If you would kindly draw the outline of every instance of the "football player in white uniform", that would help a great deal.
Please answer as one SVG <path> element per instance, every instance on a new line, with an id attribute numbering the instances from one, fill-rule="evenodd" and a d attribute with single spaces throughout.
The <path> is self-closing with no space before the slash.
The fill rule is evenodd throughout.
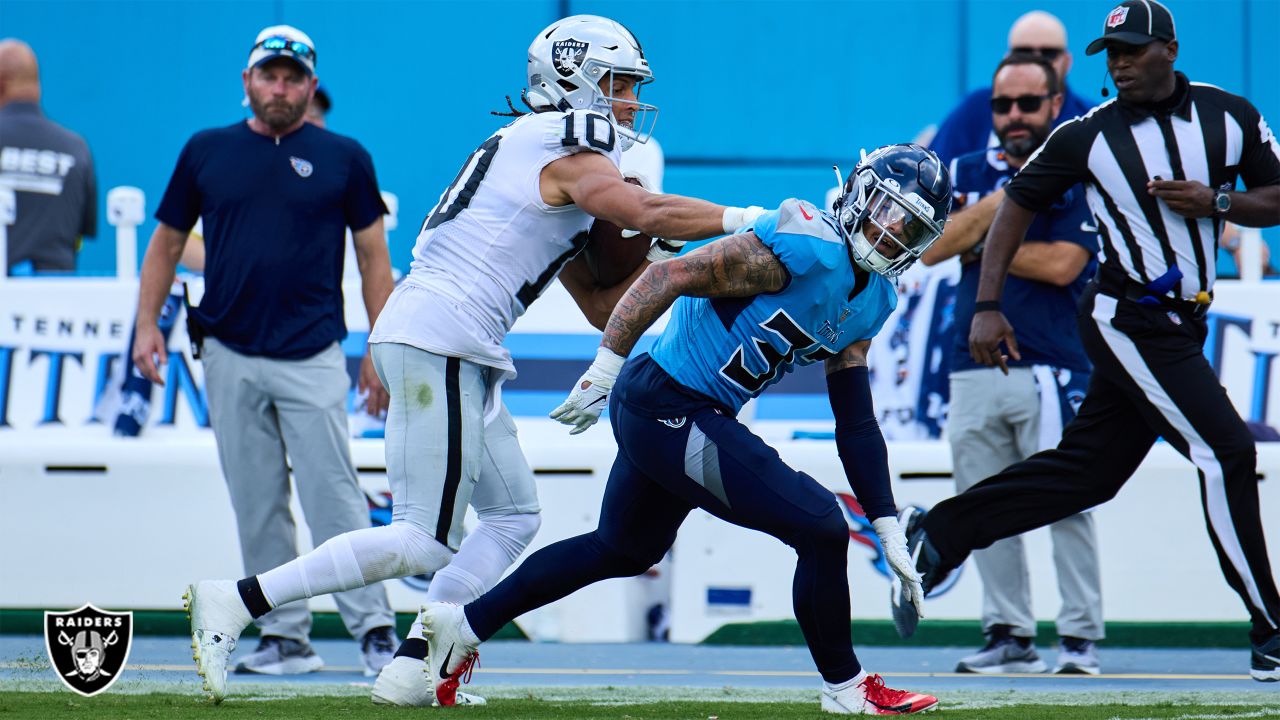
<path id="1" fill-rule="evenodd" d="M 603 17 L 581 15 L 560 20 L 539 33 L 529 49 L 527 103 L 533 109 L 491 135 L 470 156 L 422 225 L 409 274 L 392 294 L 371 333 L 374 363 L 391 397 L 386 428 L 386 460 L 394 507 L 392 524 L 342 534 L 284 566 L 237 581 L 200 581 L 187 590 L 197 668 L 215 702 L 226 695 L 226 662 L 243 627 L 278 604 L 394 578 L 436 571 L 427 599 L 465 604 L 493 586 L 535 534 L 540 519 L 534 478 L 518 444 L 514 422 L 498 397 L 498 387 L 516 372 L 503 340 L 517 318 L 582 250 L 594 217 L 660 238 L 630 278 L 609 289 L 590 284 L 589 275 L 575 271 L 565 285 L 592 322 L 600 328 L 631 281 L 650 263 L 671 257 L 683 242 L 733 232 L 763 213 L 762 207 L 727 207 L 692 198 L 654 193 L 625 182 L 618 168 L 623 149 L 649 138 L 658 108 L 637 101 L 640 86 L 654 78 L 639 43 L 625 27 Z M 374 702 L 424 706 L 435 700 L 430 677 L 424 673 L 427 642 L 418 623 L 374 686 Z M 480 522 L 462 543 L 462 521 L 467 503 L 476 508 Z M 458 693 L 458 703 L 483 700 Z"/>

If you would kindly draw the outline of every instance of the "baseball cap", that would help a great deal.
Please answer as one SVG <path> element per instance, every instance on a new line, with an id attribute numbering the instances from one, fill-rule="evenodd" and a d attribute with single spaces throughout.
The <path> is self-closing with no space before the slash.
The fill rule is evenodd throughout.
<path id="1" fill-rule="evenodd" d="M 318 85 L 314 95 L 314 102 L 319 106 L 322 111 L 326 113 L 331 110 L 333 103 L 331 96 L 324 85 Z"/>
<path id="2" fill-rule="evenodd" d="M 1176 39 L 1174 20 L 1169 9 L 1156 0 L 1127 0 L 1109 12 L 1104 23 L 1103 36 L 1091 42 L 1086 49 L 1086 55 L 1094 55 L 1104 50 L 1109 41 L 1132 45 L 1144 45 L 1157 40 L 1167 42 Z"/>
<path id="3" fill-rule="evenodd" d="M 295 61 L 309 74 L 315 75 L 316 63 L 316 53 L 314 44 L 309 36 L 297 28 L 287 25 L 276 25 L 264 28 L 258 35 L 249 57 L 247 67 L 251 68 L 256 67 L 276 57 L 286 57 Z"/>

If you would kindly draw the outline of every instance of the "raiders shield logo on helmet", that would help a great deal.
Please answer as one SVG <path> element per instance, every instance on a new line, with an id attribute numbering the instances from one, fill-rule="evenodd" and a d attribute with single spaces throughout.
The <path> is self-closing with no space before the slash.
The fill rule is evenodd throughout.
<path id="1" fill-rule="evenodd" d="M 132 639 L 132 612 L 118 613 L 100 610 L 89 603 L 76 610 L 67 612 L 45 612 L 45 636 L 47 652 L 54 670 L 69 689 L 84 696 L 92 696 L 109 688 L 118 678 L 127 661 Z"/>
<path id="2" fill-rule="evenodd" d="M 559 74 L 565 77 L 571 77 L 574 73 L 575 67 L 581 67 L 584 57 L 589 46 L 587 42 L 570 38 L 553 43 L 552 49 L 553 64 Z"/>

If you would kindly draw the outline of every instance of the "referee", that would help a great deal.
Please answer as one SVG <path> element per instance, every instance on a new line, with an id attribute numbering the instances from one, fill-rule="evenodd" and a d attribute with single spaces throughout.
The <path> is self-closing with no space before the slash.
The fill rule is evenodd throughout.
<path id="1" fill-rule="evenodd" d="M 1079 325 L 1083 344 L 1095 367 L 1085 400 L 1057 446 L 1013 465 L 932 509 L 909 539 L 927 592 L 973 550 L 1054 522 L 1113 498 L 1161 436 L 1197 466 L 1209 532 L 1228 584 L 1240 595 L 1252 620 L 1252 678 L 1263 681 L 1280 681 L 1280 601 L 1270 568 L 1259 514 L 1254 441 L 1203 354 L 1218 238 L 1225 220 L 1247 226 L 1280 225 L 1280 147 L 1257 110 L 1245 99 L 1211 86 L 1193 83 L 1172 68 L 1179 48 L 1170 11 L 1154 0 L 1128 0 L 1107 13 L 1103 36 L 1089 45 L 1087 55 L 1107 50 L 1107 67 L 1120 96 L 1059 127 L 1010 183 L 987 238 L 969 349 L 976 362 L 1005 369 L 1007 357 L 1020 358 L 1014 331 L 998 307 L 1008 266 L 1032 219 L 1077 182 L 1083 183 L 1101 235 L 1100 269 L 1080 300 Z M 1234 190 L 1238 178 L 1248 190 Z"/>

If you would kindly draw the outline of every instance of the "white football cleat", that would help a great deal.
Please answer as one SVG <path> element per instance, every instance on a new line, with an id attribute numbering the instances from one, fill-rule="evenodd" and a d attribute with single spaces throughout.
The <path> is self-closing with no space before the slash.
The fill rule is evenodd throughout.
<path id="1" fill-rule="evenodd" d="M 445 706 L 468 703 L 458 696 L 471 697 L 457 692 L 458 684 L 469 682 L 473 666 L 478 660 L 477 643 L 470 642 L 466 637 L 475 635 L 465 630 L 466 620 L 462 606 L 450 603 L 432 602 L 423 606 L 418 620 L 422 623 L 428 646 L 428 655 L 424 671 L 432 686 L 436 705 Z"/>
<path id="2" fill-rule="evenodd" d="M 431 707 L 434 701 L 426 661 L 398 655 L 380 673 L 373 687 L 371 699 L 374 704 L 412 707 Z M 485 698 L 459 691 L 455 693 L 455 706 L 475 706 L 487 704 Z"/>
<path id="3" fill-rule="evenodd" d="M 459 691 L 455 692 L 455 706 L 477 706 L 487 704 L 487 700 L 483 697 Z"/>
<path id="4" fill-rule="evenodd" d="M 374 684 L 371 696 L 372 702 L 376 704 L 412 707 L 430 707 L 434 700 L 429 680 L 426 676 L 427 666 L 425 661 L 403 656 L 397 656 L 381 670 Z"/>
<path id="5" fill-rule="evenodd" d="M 235 581 L 201 581 L 189 586 L 183 596 L 185 608 L 191 621 L 193 658 L 199 675 L 204 678 L 203 688 L 215 703 L 220 703 L 227 694 L 227 667 L 230 655 L 242 630 L 252 622 L 252 618 L 240 597 Z"/>
<path id="6" fill-rule="evenodd" d="M 886 687 L 880 675 L 867 675 L 862 682 L 842 690 L 834 691 L 824 688 L 821 694 L 821 709 L 825 712 L 839 714 L 887 715 L 902 715 L 928 711 L 936 708 L 938 701 L 936 697 L 924 694 L 896 690 Z"/>

